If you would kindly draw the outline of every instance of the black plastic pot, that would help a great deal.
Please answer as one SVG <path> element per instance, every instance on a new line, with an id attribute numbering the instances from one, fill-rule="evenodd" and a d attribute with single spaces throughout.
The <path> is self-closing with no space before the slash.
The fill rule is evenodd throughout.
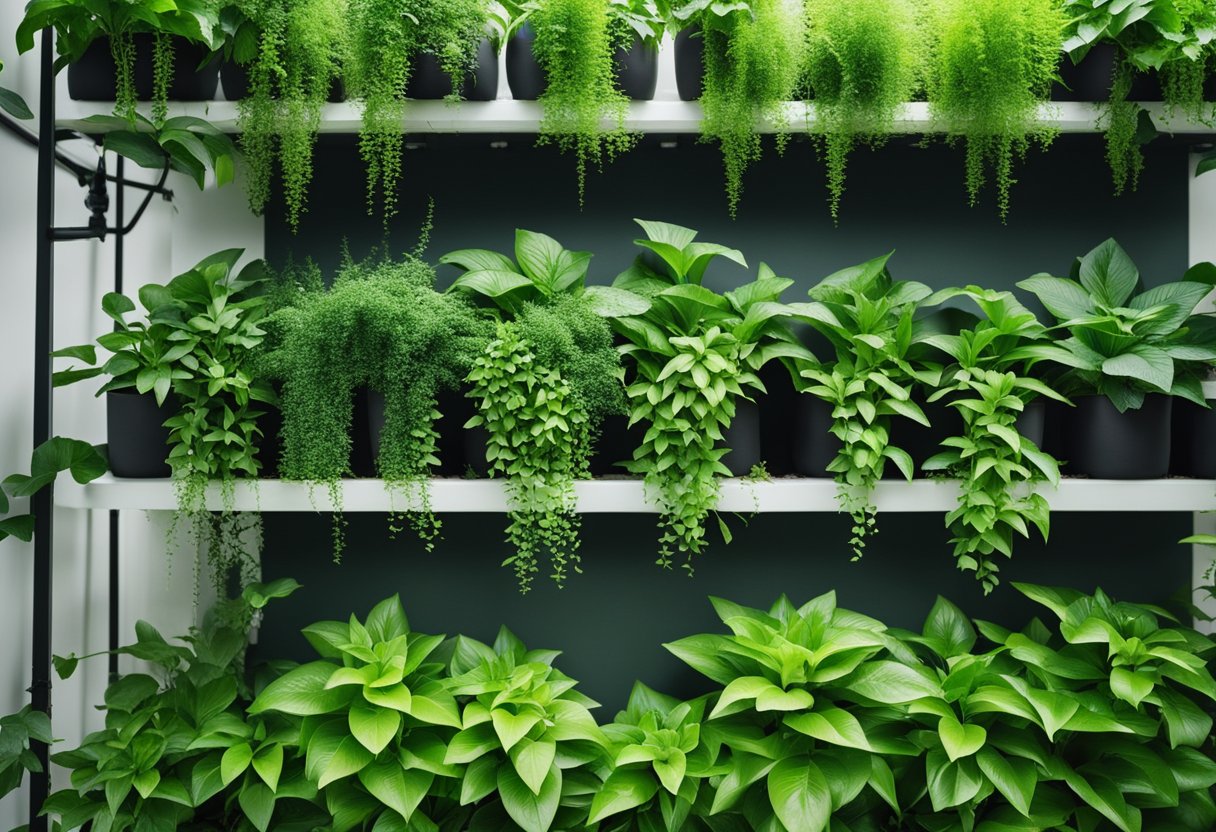
<path id="1" fill-rule="evenodd" d="M 840 440 L 829 431 L 832 425 L 832 406 L 815 395 L 801 393 L 793 403 L 794 425 L 792 448 L 793 472 L 800 476 L 819 478 L 830 478 L 835 476 L 827 471 L 827 467 L 836 456 L 841 446 Z"/>
<path id="2" fill-rule="evenodd" d="M 247 66 L 229 60 L 221 66 L 219 72 L 225 99 L 229 101 L 238 101 L 248 96 L 250 89 L 250 80 Z M 331 84 L 330 92 L 327 100 L 331 103 L 340 103 L 346 100 L 346 92 L 344 84 L 341 78 L 335 78 Z"/>
<path id="3" fill-rule="evenodd" d="M 756 402 L 740 399 L 736 402 L 736 409 L 730 425 L 723 430 L 724 446 L 730 449 L 721 459 L 722 463 L 737 477 L 747 476 L 757 464 L 762 461 L 761 446 L 760 407 Z"/>
<path id="4" fill-rule="evenodd" d="M 443 70 L 437 57 L 429 53 L 419 53 L 414 58 L 409 82 L 407 88 L 407 97 L 422 100 L 433 100 L 442 99 L 453 93 L 451 79 Z M 493 44 L 488 38 L 483 38 L 478 49 L 476 70 L 465 78 L 460 94 L 464 99 L 474 101 L 489 101 L 496 100 L 499 80 L 498 69 L 498 56 Z"/>
<path id="5" fill-rule="evenodd" d="M 107 433 L 109 468 L 114 477 L 131 478 L 166 478 L 172 474 L 167 461 L 170 430 L 163 423 L 175 415 L 177 408 L 170 398 L 158 407 L 154 395 L 123 390 L 106 393 Z"/>
<path id="6" fill-rule="evenodd" d="M 704 43 L 699 30 L 683 29 L 676 35 L 674 49 L 677 88 L 680 99 L 686 101 L 700 100 L 703 89 L 704 68 L 703 61 Z"/>
<path id="7" fill-rule="evenodd" d="M 1154 71 L 1149 72 L 1137 72 L 1134 77 L 1128 97 L 1128 101 L 1145 102 L 1157 102 L 1163 100 L 1163 95 L 1159 75 Z"/>
<path id="8" fill-rule="evenodd" d="M 1103 43 L 1093 47 L 1086 55 L 1079 64 L 1074 64 L 1071 58 L 1066 55 L 1062 58 L 1059 71 L 1060 81 L 1053 85 L 1051 99 L 1057 101 L 1071 101 L 1098 102 L 1107 101 L 1117 59 L 1117 51 L 1115 45 Z"/>
<path id="9" fill-rule="evenodd" d="M 928 427 L 901 416 L 891 416 L 890 444 L 906 451 L 913 459 L 915 476 L 921 476 L 921 466 L 931 457 L 943 451 L 940 443 L 948 437 L 961 435 L 964 429 L 963 420 L 957 409 L 948 405 L 943 401 L 929 403 L 918 393 L 913 393 L 913 399 L 922 409 L 930 423 Z M 903 479 L 903 473 L 893 464 L 887 464 L 884 477 Z"/>
<path id="10" fill-rule="evenodd" d="M 599 436 L 589 462 L 590 472 L 593 477 L 620 476 L 629 474 L 619 463 L 633 459 L 633 453 L 642 444 L 646 429 L 641 423 L 632 427 L 628 426 L 628 416 L 620 415 L 604 418 Z"/>
<path id="11" fill-rule="evenodd" d="M 282 413 L 279 409 L 271 405 L 261 404 L 264 409 L 263 415 L 257 418 L 257 424 L 262 433 L 261 437 L 257 439 L 257 458 L 261 465 L 258 477 L 265 478 L 277 478 L 279 474 L 279 466 L 282 448 L 282 439 L 281 435 L 283 423 Z"/>
<path id="12" fill-rule="evenodd" d="M 353 409 L 351 427 L 351 456 L 350 463 L 352 475 L 359 478 L 373 478 L 378 476 L 376 464 L 379 448 L 379 437 L 384 424 L 384 400 L 383 395 L 364 387 L 355 390 L 353 396 Z"/>
<path id="13" fill-rule="evenodd" d="M 1105 396 L 1079 396 L 1072 399 L 1076 407 L 1068 413 L 1063 458 L 1068 462 L 1064 472 L 1071 476 L 1084 476 L 1102 479 L 1155 479 L 1165 477 L 1170 468 L 1172 398 L 1165 395 L 1148 395 L 1140 409 L 1120 413 Z"/>
<path id="14" fill-rule="evenodd" d="M 618 48 L 615 53 L 614 58 L 618 86 L 624 94 L 632 100 L 645 101 L 653 100 L 656 92 L 658 79 L 658 51 L 636 35 L 628 49 Z"/>
<path id="15" fill-rule="evenodd" d="M 214 99 L 218 88 L 219 62 L 215 60 L 207 61 L 211 53 L 206 47 L 175 37 L 173 75 L 169 88 L 168 99 L 176 101 L 205 101 Z M 68 67 L 68 92 L 71 99 L 85 101 L 114 101 L 116 97 L 117 75 L 108 37 L 94 40 L 79 60 Z M 150 101 L 153 93 L 153 35 L 137 33 L 134 37 L 135 55 L 133 77 L 137 100 Z"/>
<path id="16" fill-rule="evenodd" d="M 489 433 L 483 425 L 465 430 L 463 439 L 464 457 L 466 471 L 470 471 L 478 477 L 484 478 L 489 476 L 490 466 L 486 458 L 486 450 L 489 439 Z"/>
<path id="17" fill-rule="evenodd" d="M 525 23 L 518 28 L 508 42 L 506 49 L 506 69 L 508 85 L 515 100 L 538 100 L 548 87 L 547 77 L 536 60 L 532 49 L 535 39 L 535 31 L 530 25 Z"/>
<path id="18" fill-rule="evenodd" d="M 1047 414 L 1046 402 L 1041 399 L 1036 399 L 1028 404 L 1018 418 L 1015 426 L 1019 434 L 1033 443 L 1037 447 L 1042 449 L 1044 442 Z"/>
<path id="19" fill-rule="evenodd" d="M 1176 476 L 1216 479 L 1216 410 L 1202 407 L 1185 399 L 1176 399 L 1173 404 L 1172 445 L 1170 473 Z"/>

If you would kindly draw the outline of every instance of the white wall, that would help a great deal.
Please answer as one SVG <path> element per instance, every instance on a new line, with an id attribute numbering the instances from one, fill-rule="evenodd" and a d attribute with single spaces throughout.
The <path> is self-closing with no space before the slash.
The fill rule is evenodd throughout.
<path id="1" fill-rule="evenodd" d="M 0 283 L 4 291 L 0 315 L 0 476 L 28 469 L 32 440 L 31 420 L 35 262 L 36 151 L 0 131 Z M 215 250 L 245 245 L 251 256 L 262 256 L 263 224 L 248 214 L 240 185 L 200 193 L 190 180 L 173 174 L 168 181 L 176 196 L 172 205 L 156 197 L 135 231 L 126 240 L 125 282 L 129 292 L 146 282 L 163 282 Z M 59 509 L 56 513 L 53 647 L 56 653 L 83 653 L 106 649 L 108 641 L 108 523 L 106 514 Z M 164 518 L 129 512 L 123 514 L 121 627 L 124 639 L 130 638 L 136 619 L 148 619 L 168 636 L 184 633 L 193 621 L 193 585 L 191 557 L 181 552 L 170 569 L 164 541 Z M 84 343 L 107 328 L 107 320 L 97 310 L 101 295 L 113 288 L 114 245 L 112 241 L 59 243 L 56 248 L 55 347 Z M 10 539 L 0 542 L 0 714 L 13 712 L 29 700 L 31 628 L 32 546 Z M 72 744 L 101 724 L 93 705 L 100 701 L 106 680 L 105 658 L 83 663 L 72 680 L 54 682 L 54 734 Z M 105 441 L 104 407 L 87 382 L 55 393 L 55 433 L 99 443 Z M 0 57 L 5 63 L 0 85 L 20 91 L 36 111 L 38 95 L 38 49 L 18 59 L 12 40 L 24 3 L 0 3 Z M 88 219 L 82 203 L 85 194 L 70 174 L 58 173 L 56 184 L 58 225 L 80 225 Z M 0 830 L 25 823 L 28 799 L 24 789 L 0 801 Z M 97 154 L 83 141 L 63 145 L 81 162 L 93 164 Z M 143 192 L 127 190 L 127 215 L 133 212 Z M 128 175 L 151 180 L 152 174 L 128 164 Z M 67 97 L 61 77 L 60 97 Z"/>

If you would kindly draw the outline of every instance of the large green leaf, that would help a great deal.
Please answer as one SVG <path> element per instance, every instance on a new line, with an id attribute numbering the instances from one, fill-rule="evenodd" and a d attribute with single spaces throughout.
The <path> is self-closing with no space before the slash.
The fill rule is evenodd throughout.
<path id="1" fill-rule="evenodd" d="M 942 746 L 951 762 L 976 754 L 984 746 L 987 736 L 987 732 L 982 726 L 975 724 L 964 724 L 960 722 L 953 716 L 944 716 L 939 720 L 938 731 Z"/>
<path id="2" fill-rule="evenodd" d="M 594 824 L 610 816 L 643 805 L 654 797 L 658 790 L 658 782 L 644 770 L 637 768 L 615 768 L 596 792 L 591 803 L 588 822 Z"/>
<path id="3" fill-rule="evenodd" d="M 1066 321 L 1085 316 L 1091 313 L 1094 307 L 1093 300 L 1087 292 L 1080 285 L 1073 281 L 1044 275 L 1039 275 L 1019 282 L 1016 286 L 1037 296 L 1044 306 L 1060 321 Z"/>
<path id="4" fill-rule="evenodd" d="M 238 796 L 238 802 L 244 815 L 259 832 L 265 832 L 269 826 L 275 807 L 276 799 L 272 790 L 262 783 L 254 783 L 240 789 Z"/>
<path id="5" fill-rule="evenodd" d="M 0 87 L 0 109 L 4 110 L 15 118 L 23 120 L 28 120 L 33 118 L 33 114 L 24 100 L 19 94 L 8 88 Z"/>
<path id="6" fill-rule="evenodd" d="M 903 704 L 927 697 L 941 698 L 943 694 L 940 686 L 923 671 L 893 661 L 873 661 L 862 665 L 843 684 L 851 691 L 874 701 L 886 704 Z"/>
<path id="7" fill-rule="evenodd" d="M 974 757 L 966 757 L 956 761 L 950 761 L 944 753 L 935 749 L 927 754 L 926 761 L 929 793 L 934 810 L 938 812 L 970 802 L 984 786 L 984 779 Z"/>
<path id="8" fill-rule="evenodd" d="M 606 318 L 617 318 L 643 315 L 651 308 L 651 301 L 641 295 L 623 289 L 605 286 L 588 286 L 583 296 L 590 307 L 597 315 Z"/>
<path id="9" fill-rule="evenodd" d="M 512 272 L 518 270 L 515 262 L 508 257 L 500 253 L 482 249 L 466 249 L 448 253 L 439 258 L 439 263 L 455 265 L 467 271 L 499 271 Z"/>
<path id="10" fill-rule="evenodd" d="M 818 740 L 836 745 L 868 751 L 872 749 L 863 727 L 855 716 L 840 708 L 828 707 L 811 712 L 792 714 L 785 717 L 784 723 L 787 727 Z"/>
<path id="11" fill-rule="evenodd" d="M 1170 355 L 1160 348 L 1147 344 L 1136 344 L 1126 352 L 1106 359 L 1102 365 L 1102 372 L 1107 375 L 1131 378 L 1167 393 L 1172 389 L 1174 378 L 1174 363 Z"/>
<path id="12" fill-rule="evenodd" d="M 350 687 L 325 688 L 326 683 L 336 669 L 335 665 L 321 660 L 302 665 L 270 683 L 254 701 L 248 710 L 252 715 L 268 711 L 278 711 L 298 716 L 313 716 L 343 710 L 354 694 Z"/>
<path id="13" fill-rule="evenodd" d="M 939 595 L 923 625 L 923 635 L 941 645 L 945 651 L 944 657 L 948 658 L 969 652 L 976 642 L 977 638 L 974 628 L 963 612 L 954 604 Z"/>
<path id="14" fill-rule="evenodd" d="M 511 818 L 524 832 L 548 832 L 556 815 L 562 791 L 562 771 L 554 766 L 543 782 L 539 794 L 534 793 L 518 775 L 513 766 L 503 765 L 498 770 L 498 791 L 504 807 Z"/>
<path id="15" fill-rule="evenodd" d="M 397 812 L 408 821 L 420 803 L 426 796 L 434 780 L 434 774 L 425 771 L 403 769 L 395 759 L 371 762 L 358 772 L 358 779 L 370 793 L 384 804 Z"/>
<path id="16" fill-rule="evenodd" d="M 1087 777 L 1082 776 L 1066 764 L 1062 764 L 1064 780 L 1075 793 L 1091 807 L 1105 817 L 1123 832 L 1140 832 L 1142 823 L 1140 810 L 1128 804 L 1116 784 L 1107 778 L 1097 774 L 1091 774 Z"/>
<path id="17" fill-rule="evenodd" d="M 804 756 L 788 758 L 778 762 L 768 774 L 767 785 L 770 802 L 775 813 L 787 829 L 802 832 L 820 832 L 826 828 L 832 811 L 831 791 L 822 771 L 810 758 Z"/>
<path id="18" fill-rule="evenodd" d="M 409 624 L 399 595 L 395 594 L 376 605 L 369 613 L 365 625 L 374 642 L 386 642 L 409 634 Z"/>
<path id="19" fill-rule="evenodd" d="M 350 734 L 345 720 L 340 717 L 325 722 L 314 731 L 308 743 L 305 769 L 305 774 L 321 788 L 333 782 L 356 773 L 372 762 L 373 756 L 361 743 Z"/>
<path id="20" fill-rule="evenodd" d="M 356 704 L 349 710 L 348 721 L 351 733 L 364 747 L 374 755 L 378 755 L 396 736 L 401 723 L 401 715 L 397 710 L 369 705 Z"/>
<path id="21" fill-rule="evenodd" d="M 524 738 L 517 743 L 510 749 L 509 757 L 518 775 L 533 792 L 538 795 L 553 765 L 556 754 L 556 743 L 551 740 L 541 740 L 535 741 Z"/>
<path id="22" fill-rule="evenodd" d="M 1079 278 L 1081 283 L 1090 294 L 1108 307 L 1123 306 L 1136 289 L 1139 281 L 1139 273 L 1133 261 L 1114 239 L 1108 239 L 1083 257 L 1080 264 Z"/>
<path id="23" fill-rule="evenodd" d="M 1007 758 L 991 747 L 985 747 L 978 752 L 976 760 L 982 772 L 1002 795 L 1023 815 L 1029 817 L 1038 779 L 1036 768 L 1031 761 L 1017 757 Z"/>
<path id="24" fill-rule="evenodd" d="M 515 239 L 515 254 L 520 270 L 535 283 L 547 286 L 551 284 L 556 276 L 562 255 L 565 250 L 561 244 L 548 235 L 517 228 Z"/>

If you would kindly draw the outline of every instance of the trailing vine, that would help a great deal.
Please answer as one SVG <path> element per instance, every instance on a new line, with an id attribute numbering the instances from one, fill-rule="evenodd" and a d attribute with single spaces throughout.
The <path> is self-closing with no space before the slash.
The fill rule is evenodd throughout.
<path id="1" fill-rule="evenodd" d="M 1144 159 L 1139 136 L 1139 128 L 1143 110 L 1139 103 L 1128 100 L 1134 79 L 1134 68 L 1128 60 L 1121 60 L 1116 68 L 1109 99 L 1104 108 L 1106 158 L 1111 171 L 1114 193 L 1119 196 L 1127 189 L 1136 190 L 1144 165 Z"/>
<path id="2" fill-rule="evenodd" d="M 808 0 L 806 7 L 808 38 L 806 75 L 814 100 L 815 127 L 821 154 L 826 163 L 830 210 L 834 221 L 838 219 L 840 201 L 844 192 L 848 157 L 858 141 L 875 148 L 885 143 L 899 106 L 910 99 L 918 84 L 924 58 L 923 36 L 919 28 L 919 15 L 911 0 L 876 0 L 864 3 L 841 3 L 834 0 Z"/>
<path id="3" fill-rule="evenodd" d="M 542 0 L 529 18 L 536 31 L 533 53 L 546 74 L 548 83 L 541 97 L 542 115 L 538 144 L 556 144 L 562 152 L 573 152 L 576 159 L 579 205 L 583 205 L 587 167 L 592 164 L 598 169 L 636 144 L 637 136 L 623 128 L 628 109 L 628 98 L 617 88 L 614 54 L 617 47 L 626 44 L 626 30 L 617 24 L 605 0 Z M 604 120 L 615 126 L 605 130 L 600 126 Z"/>
<path id="4" fill-rule="evenodd" d="M 1005 0 L 936 0 L 927 30 L 934 36 L 926 84 L 933 118 L 943 125 L 949 141 L 965 141 L 965 179 L 970 205 L 975 205 L 989 175 L 995 183 L 999 216 L 1004 221 L 1009 212 L 1014 160 L 1024 158 L 1032 140 L 1046 148 L 1056 133 L 1038 120 L 1038 107 L 1047 98 L 1058 68 L 1066 19 L 1056 0 L 1027 0 L 1013 4 Z"/>
<path id="5" fill-rule="evenodd" d="M 420 49 L 435 56 L 444 72 L 451 80 L 452 92 L 448 95 L 448 100 L 459 100 L 465 76 L 477 69 L 478 46 L 486 30 L 490 4 L 487 0 L 419 0 L 412 4 L 412 12 L 418 21 Z"/>

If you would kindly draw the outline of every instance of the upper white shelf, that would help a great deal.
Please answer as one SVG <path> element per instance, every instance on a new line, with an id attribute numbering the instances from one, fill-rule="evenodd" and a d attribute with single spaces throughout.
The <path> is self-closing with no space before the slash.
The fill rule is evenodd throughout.
<path id="1" fill-rule="evenodd" d="M 536 134 L 542 117 L 538 102 L 501 99 L 487 102 L 411 101 L 407 106 L 402 129 L 408 133 Z M 632 131 L 655 134 L 698 134 L 703 113 L 698 103 L 674 100 L 631 102 L 624 127 Z M 1039 119 L 1063 133 L 1091 133 L 1100 131 L 1101 107 L 1093 103 L 1057 102 L 1042 106 Z M 170 116 L 187 115 L 207 119 L 226 132 L 237 132 L 237 106 L 230 101 L 170 104 Z M 358 133 L 362 121 L 357 103 L 325 104 L 319 132 L 335 134 Z M 895 133 L 920 134 L 941 132 L 941 126 L 932 120 L 927 103 L 915 102 L 903 105 L 893 127 Z M 63 96 L 58 103 L 58 128 L 89 130 L 83 119 L 90 115 L 110 112 L 106 104 L 72 101 Z M 1207 125 L 1180 118 L 1167 118 L 1162 104 L 1145 105 L 1160 130 L 1184 134 L 1216 134 L 1216 125 Z M 793 132 L 804 131 L 814 124 L 814 104 L 792 103 L 787 105 L 788 126 Z M 762 132 L 774 132 L 773 123 L 761 125 Z"/>
<path id="2" fill-rule="evenodd" d="M 1042 488 L 1054 511 L 1081 512 L 1189 512 L 1216 510 L 1216 481 L 1187 479 L 1128 481 L 1064 479 L 1058 489 Z M 757 481 L 731 479 L 723 481 L 719 510 L 735 512 L 792 513 L 837 512 L 836 485 L 829 479 L 786 479 Z M 124 480 L 107 476 L 85 485 L 61 479 L 55 490 L 57 505 L 70 508 L 104 510 L 175 510 L 176 497 L 170 480 Z M 333 510 L 326 487 L 276 480 L 239 483 L 235 490 L 236 511 L 301 512 Z M 945 512 L 955 507 L 959 490 L 956 480 L 882 481 L 875 490 L 874 501 L 880 512 Z M 508 509 L 502 480 L 435 479 L 430 482 L 430 502 L 434 512 L 501 513 Z M 645 499 L 642 483 L 635 479 L 605 479 L 576 482 L 579 513 L 655 513 L 655 507 Z M 387 492 L 381 480 L 363 479 L 342 481 L 344 512 L 384 512 L 417 507 L 405 494 Z M 210 487 L 206 506 L 215 511 L 223 508 L 218 487 Z"/>

